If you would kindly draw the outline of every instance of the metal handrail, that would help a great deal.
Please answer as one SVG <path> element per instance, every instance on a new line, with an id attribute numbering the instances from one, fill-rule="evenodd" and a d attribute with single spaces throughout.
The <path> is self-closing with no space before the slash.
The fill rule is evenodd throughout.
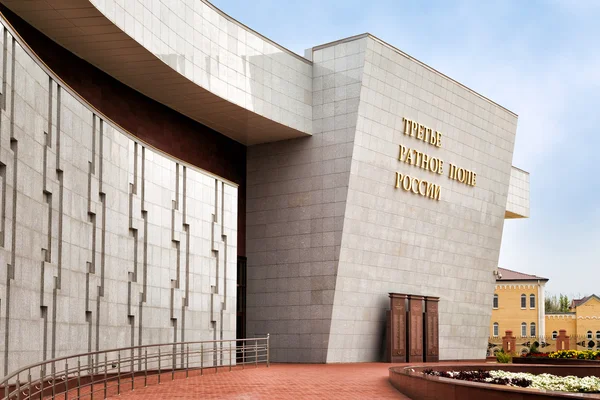
<path id="1" fill-rule="evenodd" d="M 265 337 L 240 339 L 165 343 L 104 350 L 60 357 L 28 365 L 4 377 L 0 383 L 0 391 L 3 400 L 24 400 L 50 398 L 79 399 L 83 398 L 94 399 L 94 396 L 104 398 L 110 395 L 121 393 L 123 389 L 135 390 L 136 382 L 148 386 L 148 376 L 156 376 L 159 384 L 163 375 L 169 374 L 173 381 L 177 374 L 189 377 L 191 372 L 196 371 L 202 376 L 207 368 L 218 373 L 220 368 L 228 367 L 230 372 L 233 366 L 250 364 L 256 367 L 260 364 L 270 365 L 269 334 Z"/>

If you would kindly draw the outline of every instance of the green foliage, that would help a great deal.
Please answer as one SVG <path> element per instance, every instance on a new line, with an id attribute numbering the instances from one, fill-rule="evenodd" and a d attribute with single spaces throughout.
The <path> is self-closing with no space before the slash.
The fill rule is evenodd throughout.
<path id="1" fill-rule="evenodd" d="M 554 295 L 548 295 L 545 299 L 545 312 L 548 313 L 564 312 L 568 312 L 571 301 L 568 296 L 563 294 L 559 294 L 558 296 Z"/>
<path id="2" fill-rule="evenodd" d="M 540 353 L 538 347 L 535 342 L 533 343 L 532 343 L 529 349 L 529 353 L 534 354 Z"/>
<path id="3" fill-rule="evenodd" d="M 498 363 L 510 363 L 512 360 L 512 355 L 508 353 L 505 353 L 503 349 L 496 353 L 496 358 Z"/>

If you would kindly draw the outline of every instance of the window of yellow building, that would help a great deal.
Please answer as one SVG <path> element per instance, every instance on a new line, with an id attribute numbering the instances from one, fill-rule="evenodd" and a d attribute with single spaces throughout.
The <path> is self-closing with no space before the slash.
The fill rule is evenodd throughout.
<path id="1" fill-rule="evenodd" d="M 496 321 L 493 325 L 493 335 L 494 337 L 498 337 L 499 335 L 499 325 Z"/>
<path id="2" fill-rule="evenodd" d="M 499 305 L 499 299 L 497 294 L 495 294 L 493 300 L 493 307 L 494 309 L 498 309 Z"/>
<path id="3" fill-rule="evenodd" d="M 531 337 L 535 337 L 536 335 L 536 325 L 535 323 L 531 323 L 530 326 L 530 335 Z"/>
<path id="4" fill-rule="evenodd" d="M 553 331 L 552 334 L 552 340 L 556 340 L 557 336 L 558 336 L 558 332 L 557 331 Z"/>
<path id="5" fill-rule="evenodd" d="M 526 337 L 527 335 L 527 325 L 524 321 L 521 325 L 521 337 Z"/>
<path id="6" fill-rule="evenodd" d="M 530 309 L 535 309 L 536 307 L 535 296 L 536 295 L 532 294 L 530 296 Z"/>
<path id="7" fill-rule="evenodd" d="M 522 294 L 521 297 L 521 308 L 524 309 L 526 308 L 526 298 L 527 298 L 525 294 Z"/>

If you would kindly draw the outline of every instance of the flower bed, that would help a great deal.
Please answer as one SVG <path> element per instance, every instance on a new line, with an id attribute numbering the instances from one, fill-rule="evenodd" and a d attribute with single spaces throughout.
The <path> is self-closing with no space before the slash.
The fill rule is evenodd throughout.
<path id="1" fill-rule="evenodd" d="M 563 359 L 568 359 L 591 360 L 600 360 L 600 351 L 588 350 L 581 351 L 575 350 L 561 350 L 548 353 L 528 353 L 520 357 L 529 358 L 540 358 Z"/>
<path id="2" fill-rule="evenodd" d="M 592 376 L 582 377 L 568 376 L 564 377 L 548 374 L 535 375 L 530 373 L 512 372 L 497 370 L 485 371 L 481 370 L 475 371 L 436 371 L 427 369 L 422 372 L 427 375 L 456 379 L 473 382 L 486 383 L 518 387 L 549 390 L 552 391 L 577 392 L 590 393 L 600 393 L 600 378 Z"/>

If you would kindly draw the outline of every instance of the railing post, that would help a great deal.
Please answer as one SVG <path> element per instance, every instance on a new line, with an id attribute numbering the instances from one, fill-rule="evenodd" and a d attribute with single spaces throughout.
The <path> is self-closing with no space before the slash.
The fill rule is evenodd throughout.
<path id="1" fill-rule="evenodd" d="M 187 344 L 186 349 L 186 378 L 190 377 L 189 376 L 189 344 Z"/>
<path id="2" fill-rule="evenodd" d="M 255 346 L 255 368 L 259 367 L 258 366 L 258 339 L 256 339 L 254 340 Z"/>
<path id="3" fill-rule="evenodd" d="M 81 364 L 80 359 L 78 356 L 77 363 L 77 399 L 79 400 L 81 397 L 81 389 L 80 391 L 81 385 Z"/>
<path id="4" fill-rule="evenodd" d="M 90 377 L 91 381 L 90 390 L 90 396 L 91 400 L 93 400 L 94 396 L 94 365 L 95 365 L 93 356 L 91 356 L 90 358 L 91 364 L 91 369 L 89 365 L 88 364 L 88 368 L 90 371 Z"/>
<path id="5" fill-rule="evenodd" d="M 21 398 L 20 381 L 18 376 L 17 375 L 16 386 L 17 400 L 20 400 Z"/>
<path id="6" fill-rule="evenodd" d="M 121 360 L 120 351 L 118 351 L 118 355 L 117 359 L 118 365 L 117 364 L 118 371 L 117 382 L 117 393 L 119 396 L 121 392 L 120 388 L 121 384 Z"/>
<path id="7" fill-rule="evenodd" d="M 232 367 L 232 343 L 230 340 L 229 345 L 229 370 L 231 373 Z"/>
<path id="8" fill-rule="evenodd" d="M 161 355 L 160 346 L 158 346 L 158 384 L 162 383 L 161 382 Z"/>
<path id="9" fill-rule="evenodd" d="M 144 351 L 145 366 L 144 371 L 144 387 L 147 387 L 148 368 L 148 359 L 147 348 L 145 348 Z"/>
<path id="10" fill-rule="evenodd" d="M 56 395 L 56 366 L 54 362 L 53 361 L 51 370 L 52 372 L 52 399 L 54 399 Z"/>
<path id="11" fill-rule="evenodd" d="M 31 399 L 31 390 L 32 382 L 31 369 L 28 369 L 28 400 Z"/>
<path id="12" fill-rule="evenodd" d="M 131 389 L 133 392 L 134 388 L 135 373 L 134 366 L 134 354 L 135 352 L 133 348 L 131 350 Z"/>
<path id="13" fill-rule="evenodd" d="M 242 342 L 242 368 L 245 369 L 245 358 L 246 346 L 246 342 L 244 339 Z"/>
<path id="14" fill-rule="evenodd" d="M 201 357 L 201 376 L 203 375 L 203 371 L 204 357 L 203 345 L 201 342 L 201 353 L 200 351 Z"/>
<path id="15" fill-rule="evenodd" d="M 104 372 L 103 387 L 104 399 L 108 398 L 107 397 L 107 384 L 108 378 L 107 373 L 108 365 L 107 358 L 107 354 L 105 351 L 104 356 Z"/>
<path id="16" fill-rule="evenodd" d="M 69 371 L 68 362 L 66 359 L 65 361 L 65 400 L 69 399 L 68 398 L 68 394 L 69 388 L 68 379 Z"/>
<path id="17" fill-rule="evenodd" d="M 266 339 L 267 345 L 267 367 L 271 366 L 270 365 L 270 334 L 267 334 L 267 341 Z"/>
<path id="18" fill-rule="evenodd" d="M 172 371 L 171 373 L 172 381 L 174 380 L 175 366 L 177 358 L 176 353 L 176 345 L 174 345 L 173 348 L 172 365 Z"/>

